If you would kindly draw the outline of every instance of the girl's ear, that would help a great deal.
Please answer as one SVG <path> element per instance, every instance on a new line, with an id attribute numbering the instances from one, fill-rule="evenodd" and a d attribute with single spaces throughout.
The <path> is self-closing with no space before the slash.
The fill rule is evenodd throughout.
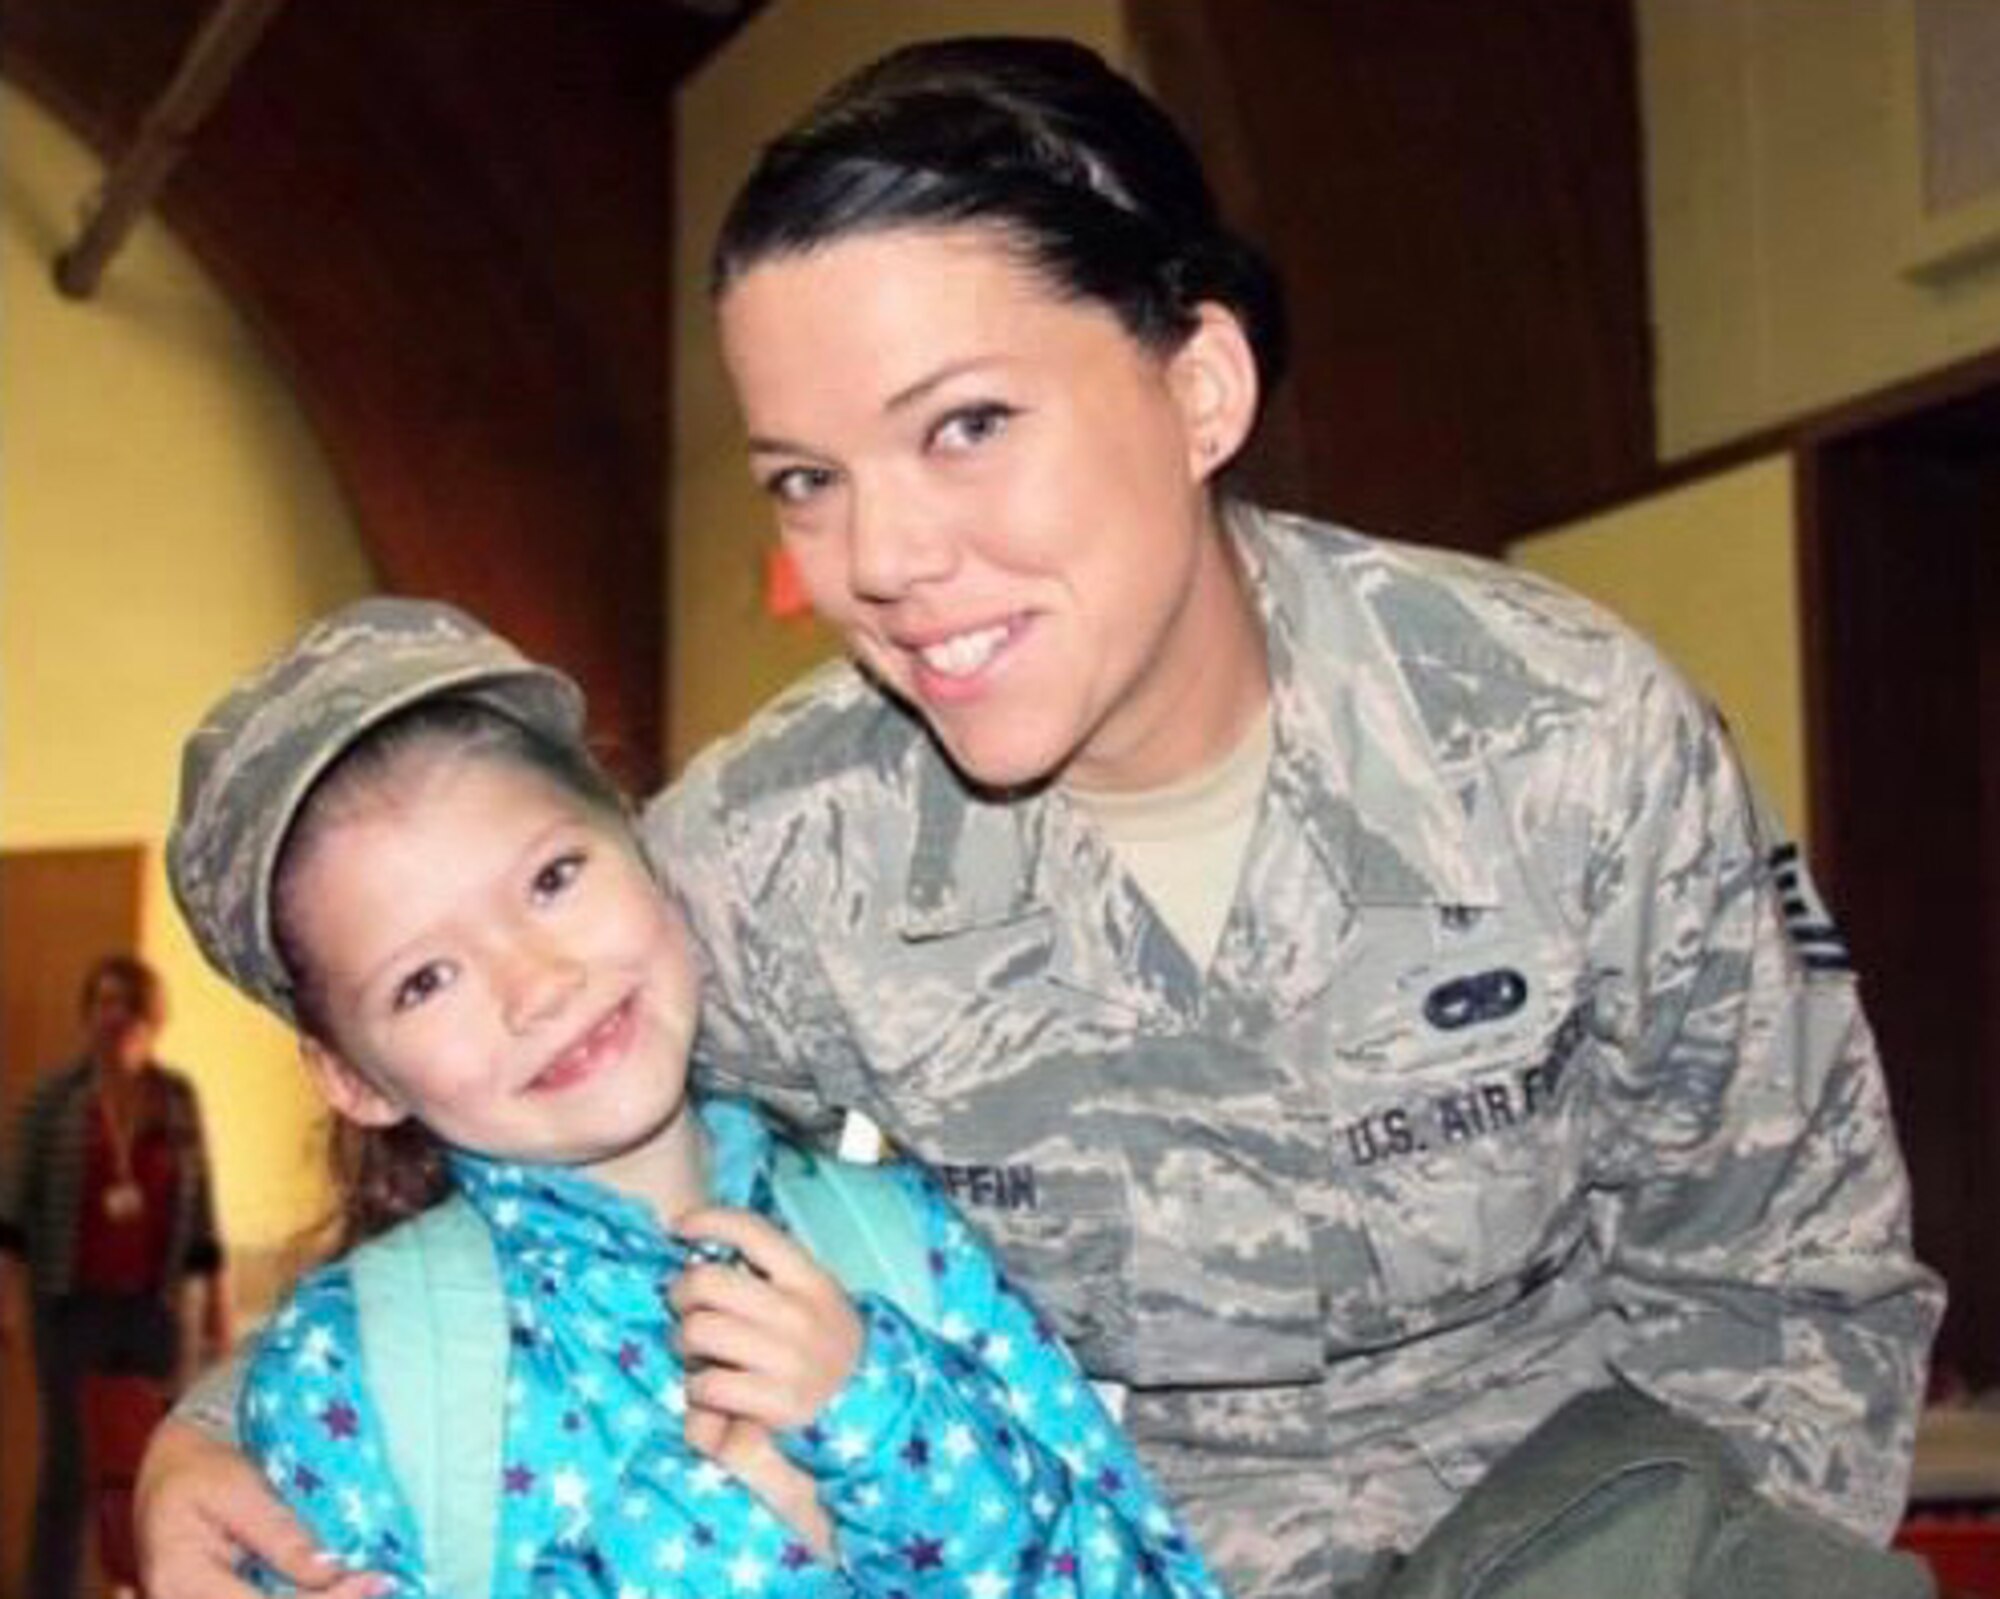
<path id="1" fill-rule="evenodd" d="M 380 1128 L 395 1125 L 408 1117 L 408 1110 L 377 1087 L 361 1071 L 330 1046 L 311 1036 L 300 1036 L 301 1059 L 330 1106 L 338 1115 L 360 1126 Z"/>
<path id="2" fill-rule="evenodd" d="M 1206 481 L 1230 461 L 1243 446 L 1256 419 L 1261 389 L 1255 356 L 1238 317 L 1220 304 L 1205 302 L 1197 308 L 1197 325 L 1169 359 L 1169 380 L 1183 419 L 1190 471 L 1196 481 Z"/>

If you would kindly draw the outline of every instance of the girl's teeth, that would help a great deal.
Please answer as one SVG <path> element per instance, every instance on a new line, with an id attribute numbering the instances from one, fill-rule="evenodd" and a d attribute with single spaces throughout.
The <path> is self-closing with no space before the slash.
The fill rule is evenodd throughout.
<path id="1" fill-rule="evenodd" d="M 987 663 L 1005 640 L 1007 631 L 1004 625 L 995 626 L 959 635 L 922 649 L 919 654 L 926 666 L 942 675 L 959 677 L 971 675 Z"/>

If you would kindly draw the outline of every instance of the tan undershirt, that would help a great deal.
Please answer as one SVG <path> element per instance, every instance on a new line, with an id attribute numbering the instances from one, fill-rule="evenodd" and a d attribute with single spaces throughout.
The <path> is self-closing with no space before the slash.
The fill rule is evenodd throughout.
<path id="1" fill-rule="evenodd" d="M 1093 821 L 1196 966 L 1205 970 L 1212 958 L 1226 920 L 1259 807 L 1271 751 L 1270 716 L 1266 708 L 1232 750 L 1207 769 L 1164 786 L 1142 791 L 1065 790 L 1068 795 Z"/>

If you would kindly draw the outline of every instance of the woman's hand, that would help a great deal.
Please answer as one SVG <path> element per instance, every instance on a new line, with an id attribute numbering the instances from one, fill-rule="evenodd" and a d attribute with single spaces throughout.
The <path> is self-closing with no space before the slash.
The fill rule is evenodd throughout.
<path id="1" fill-rule="evenodd" d="M 348 1574 L 319 1550 L 244 1457 L 193 1427 L 168 1419 L 157 1429 L 143 1459 L 135 1489 L 134 1512 L 145 1593 L 152 1599 L 259 1599 L 258 1590 L 237 1576 L 236 1567 L 246 1552 L 296 1584 L 299 1592 L 334 1599 L 366 1599 L 382 1590 L 382 1580 L 369 1574 Z"/>

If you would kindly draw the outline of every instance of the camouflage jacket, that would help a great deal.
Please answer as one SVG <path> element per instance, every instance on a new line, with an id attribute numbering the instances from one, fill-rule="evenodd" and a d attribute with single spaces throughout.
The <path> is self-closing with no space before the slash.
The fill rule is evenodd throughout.
<path id="1" fill-rule="evenodd" d="M 1246 509 L 1233 522 L 1267 630 L 1275 746 L 1261 810 L 1216 956 L 1197 971 L 1091 825 L 1059 792 L 994 797 L 968 791 L 914 718 L 843 663 L 809 677 L 696 763 L 648 815 L 648 839 L 687 906 L 709 969 L 698 1061 L 708 1080 L 809 1124 L 856 1107 L 936 1170 L 1098 1376 L 1130 1387 L 1126 1423 L 1237 1593 L 1324 1596 L 1378 1547 L 1408 1547 L 1490 1463 L 1565 1399 L 1616 1374 L 1733 1435 L 1768 1489 L 1880 1537 L 1897 1517 L 1939 1288 L 1909 1252 L 1907 1186 L 1874 1049 L 1836 933 L 1817 911 L 1797 854 L 1763 822 L 1716 716 L 1645 643 L 1584 601 L 1507 567 Z"/>

